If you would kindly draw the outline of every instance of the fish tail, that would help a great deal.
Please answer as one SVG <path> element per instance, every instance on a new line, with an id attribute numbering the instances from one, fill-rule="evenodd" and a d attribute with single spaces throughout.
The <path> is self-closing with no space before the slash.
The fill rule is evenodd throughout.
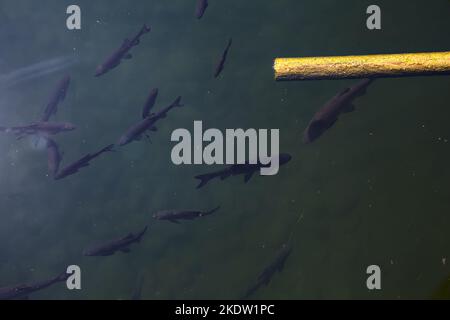
<path id="1" fill-rule="evenodd" d="M 61 273 L 55 278 L 55 281 L 59 282 L 63 282 L 67 280 L 68 279 L 70 275 L 65 271 Z"/>
<path id="2" fill-rule="evenodd" d="M 221 206 L 217 206 L 217 207 L 211 210 L 204 213 L 204 215 L 210 215 L 214 213 L 221 208 Z"/>
<path id="3" fill-rule="evenodd" d="M 256 284 L 248 288 L 246 292 L 241 296 L 239 300 L 245 300 L 249 298 L 251 296 L 259 289 L 260 285 L 259 283 Z"/>
<path id="4" fill-rule="evenodd" d="M 201 180 L 198 186 L 196 188 L 198 189 L 202 187 L 208 183 L 214 176 L 213 176 L 209 174 L 206 174 L 202 175 L 195 176 L 195 179 Z"/>
<path id="5" fill-rule="evenodd" d="M 178 96 L 173 105 L 175 107 L 182 107 L 185 105 L 181 104 L 181 101 L 182 97 L 180 96 Z"/>
<path id="6" fill-rule="evenodd" d="M 232 38 L 229 38 L 228 45 L 227 44 L 227 48 L 228 50 L 231 46 L 233 41 Z"/>
<path id="7" fill-rule="evenodd" d="M 56 145 L 56 142 L 52 139 L 49 137 L 45 137 L 42 139 L 44 139 L 46 143 L 46 147 L 48 148 Z"/>
<path id="8" fill-rule="evenodd" d="M 137 237 L 137 242 L 140 242 L 142 238 L 147 231 L 148 230 L 148 226 L 145 226 L 143 230 L 141 231 Z"/>
<path id="9" fill-rule="evenodd" d="M 361 81 L 362 86 L 360 92 L 357 93 L 357 96 L 362 96 L 366 94 L 368 86 L 372 84 L 375 80 L 375 78 L 367 78 Z"/>
<path id="10" fill-rule="evenodd" d="M 147 24 L 144 24 L 143 29 L 142 29 L 144 33 L 147 33 L 151 31 L 151 27 L 147 26 Z"/>

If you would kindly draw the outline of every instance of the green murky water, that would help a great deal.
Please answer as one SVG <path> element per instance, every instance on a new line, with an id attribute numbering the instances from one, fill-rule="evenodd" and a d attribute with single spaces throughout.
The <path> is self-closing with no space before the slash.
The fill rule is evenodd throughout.
<path id="1" fill-rule="evenodd" d="M 449 50 L 450 8 L 448 1 L 377 1 L 382 10 L 382 31 L 371 32 L 365 28 L 367 1 L 256 1 L 212 1 L 202 20 L 194 19 L 195 0 L 153 1 L 76 1 L 82 8 L 82 31 L 68 31 L 65 27 L 66 7 L 74 1 L 0 0 L 0 74 L 6 75 L 27 65 L 58 57 L 75 57 L 78 61 L 68 69 L 0 88 L 0 125 L 19 125 L 38 119 L 56 82 L 67 72 L 72 76 L 71 88 L 55 119 L 73 122 L 78 130 L 55 137 L 64 153 L 64 164 L 117 140 L 128 126 L 138 120 L 149 88 L 160 88 L 157 109 L 165 106 L 180 94 L 187 107 L 170 114 L 149 143 L 144 141 L 132 144 L 92 162 L 91 166 L 64 180 L 55 182 L 47 176 L 46 152 L 35 147 L 31 140 L 16 141 L 11 135 L 0 135 L 0 286 L 47 278 L 73 263 L 82 268 L 82 291 L 69 291 L 61 284 L 31 296 L 36 299 L 130 299 L 139 274 L 144 274 L 143 299 L 239 298 L 292 233 L 293 252 L 283 271 L 253 297 L 258 299 L 349 298 L 429 298 L 450 272 L 450 266 L 441 259 L 450 259 L 450 174 L 449 77 L 429 77 L 377 80 L 356 103 L 358 111 L 343 116 L 334 127 L 310 147 L 301 144 L 301 133 L 316 110 L 339 91 L 355 81 L 273 82 L 273 57 L 434 51 Z M 202 120 L 207 128 L 281 128 L 280 148 L 294 157 L 275 177 L 256 177 L 246 185 L 239 176 L 196 190 L 194 176 L 212 169 L 198 166 L 175 166 L 170 162 L 170 133 L 178 127 L 191 128 L 194 120 Z M 81 252 L 88 245 L 141 229 L 146 223 L 152 226 L 141 244 L 132 247 L 132 253 L 103 258 L 82 257 Z M 100 79 L 92 77 L 96 66 L 127 37 L 136 33 L 145 22 L 154 28 L 133 51 L 134 57 Z M 152 221 L 151 214 L 158 209 L 208 209 L 221 204 L 221 211 L 210 217 L 179 225 Z M 366 267 L 376 263 L 382 268 L 382 291 L 371 292 L 366 289 Z M 223 75 L 216 81 L 212 77 L 214 66 L 230 36 L 234 40 Z"/>

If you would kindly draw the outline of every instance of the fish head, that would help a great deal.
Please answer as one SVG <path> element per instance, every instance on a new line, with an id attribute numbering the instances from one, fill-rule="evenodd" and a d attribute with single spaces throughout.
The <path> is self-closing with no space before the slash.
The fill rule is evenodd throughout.
<path id="1" fill-rule="evenodd" d="M 82 254 L 84 255 L 82 256 L 98 256 L 103 255 L 105 250 L 104 246 L 99 245 L 95 245 L 87 248 L 83 250 Z"/>
<path id="2" fill-rule="evenodd" d="M 152 217 L 153 218 L 157 220 L 159 220 L 161 217 L 161 213 L 159 212 L 157 212 L 153 214 Z"/>
<path id="3" fill-rule="evenodd" d="M 283 165 L 289 162 L 292 158 L 292 156 L 286 153 L 281 153 L 279 156 L 279 164 L 282 165 Z"/>
<path id="4" fill-rule="evenodd" d="M 85 251 L 84 249 L 82 253 L 83 255 L 84 256 L 94 256 L 95 254 L 95 250 L 91 249 L 85 249 Z"/>
<path id="5" fill-rule="evenodd" d="M 168 218 L 172 212 L 171 210 L 162 210 L 164 211 L 159 211 L 153 214 L 152 217 L 157 220 L 163 220 Z"/>
<path id="6" fill-rule="evenodd" d="M 102 64 L 100 65 L 96 68 L 95 77 L 98 77 L 106 73 L 107 72 L 107 68 Z"/>
<path id="7" fill-rule="evenodd" d="M 117 143 L 117 145 L 122 146 L 123 146 L 129 143 L 130 142 L 127 136 L 125 135 L 121 137 L 120 138 Z"/>
<path id="8" fill-rule="evenodd" d="M 327 123 L 327 121 L 320 119 L 319 120 L 315 120 L 311 121 L 311 122 L 306 129 L 303 136 L 303 143 L 307 144 L 312 142 L 314 141 L 322 135 L 332 124 Z"/>

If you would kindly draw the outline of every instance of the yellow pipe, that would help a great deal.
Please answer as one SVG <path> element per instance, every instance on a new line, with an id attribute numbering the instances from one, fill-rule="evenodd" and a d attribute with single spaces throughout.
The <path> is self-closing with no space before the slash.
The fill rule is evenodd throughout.
<path id="1" fill-rule="evenodd" d="M 424 75 L 450 74 L 450 52 L 433 52 L 429 53 L 386 54 L 351 56 L 316 57 L 294 58 L 277 58 L 274 62 L 275 78 L 277 81 L 286 80 L 297 80 L 338 79 L 367 78 L 382 77 L 394 77 Z"/>

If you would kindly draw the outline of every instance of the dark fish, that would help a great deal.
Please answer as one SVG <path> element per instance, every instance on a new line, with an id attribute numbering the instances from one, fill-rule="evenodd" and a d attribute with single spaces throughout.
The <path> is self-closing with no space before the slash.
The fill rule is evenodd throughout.
<path id="1" fill-rule="evenodd" d="M 217 66 L 216 67 L 214 75 L 215 78 L 217 78 L 223 70 L 227 57 L 229 50 L 232 44 L 232 39 L 230 38 L 226 48 L 225 49 Z"/>
<path id="2" fill-rule="evenodd" d="M 263 286 L 267 286 L 275 274 L 282 271 L 284 267 L 286 261 L 290 254 L 291 254 L 292 248 L 290 245 L 284 244 L 283 245 L 276 257 L 259 275 L 255 284 L 250 287 L 241 299 L 246 299 L 256 292 L 260 288 Z"/>
<path id="3" fill-rule="evenodd" d="M 142 294 L 142 290 L 144 282 L 144 277 L 143 275 L 139 275 L 138 279 L 137 284 L 132 295 L 131 300 L 141 300 Z"/>
<path id="4" fill-rule="evenodd" d="M 54 177 L 57 175 L 62 157 L 59 151 L 59 148 L 55 141 L 49 138 L 46 139 L 47 144 L 48 166 L 48 171 L 50 175 Z"/>
<path id="5" fill-rule="evenodd" d="M 24 284 L 8 287 L 0 288 L 0 300 L 28 299 L 28 296 L 33 293 L 44 289 L 51 286 L 56 283 L 63 282 L 67 280 L 70 275 L 65 272 L 53 278 L 47 280 L 34 282 L 28 284 Z"/>
<path id="6" fill-rule="evenodd" d="M 153 107 L 156 101 L 156 99 L 158 95 L 158 89 L 156 88 L 151 90 L 146 102 L 143 108 L 142 114 L 142 118 L 144 119 L 148 117 L 150 115 L 150 111 Z"/>
<path id="7" fill-rule="evenodd" d="M 142 231 L 136 234 L 130 233 L 127 236 L 107 242 L 103 244 L 94 246 L 83 251 L 83 255 L 88 256 L 110 256 L 114 254 L 119 251 L 126 253 L 130 252 L 130 246 L 134 243 L 140 243 L 141 239 L 148 229 L 147 225 Z"/>
<path id="8" fill-rule="evenodd" d="M 197 219 L 197 218 L 210 215 L 220 209 L 220 206 L 217 207 L 209 211 L 178 211 L 170 210 L 162 211 L 158 212 L 153 215 L 153 218 L 159 220 L 165 220 L 169 221 L 173 223 L 179 223 L 178 220 L 190 220 Z"/>
<path id="9" fill-rule="evenodd" d="M 59 171 L 60 172 L 56 175 L 54 177 L 55 180 L 59 180 L 71 175 L 72 175 L 78 172 L 81 168 L 89 166 L 89 162 L 103 153 L 113 151 L 114 144 L 111 144 L 97 152 L 93 154 L 88 154 L 76 161 L 68 165 Z"/>
<path id="10" fill-rule="evenodd" d="M 354 111 L 355 107 L 352 105 L 352 101 L 357 97 L 365 94 L 367 88 L 373 81 L 373 79 L 364 79 L 354 86 L 346 89 L 335 96 L 320 109 L 314 116 L 304 132 L 303 139 L 303 143 L 310 143 L 318 138 L 327 130 L 332 127 L 337 120 L 340 114 Z"/>
<path id="11" fill-rule="evenodd" d="M 140 37 L 145 34 L 151 31 L 151 28 L 145 25 L 143 27 L 135 37 L 130 40 L 128 38 L 124 40 L 123 44 L 108 58 L 107 58 L 105 62 L 97 67 L 96 71 L 95 76 L 98 77 L 117 67 L 123 59 L 131 59 L 132 55 L 129 52 L 132 48 L 140 43 Z"/>
<path id="12" fill-rule="evenodd" d="M 76 126 L 70 123 L 66 122 L 35 122 L 25 126 L 9 127 L 0 127 L 0 132 L 12 133 L 16 135 L 18 139 L 20 139 L 28 135 L 40 135 L 44 136 L 53 135 L 57 134 L 61 132 L 76 130 Z"/>
<path id="13" fill-rule="evenodd" d="M 237 164 L 229 166 L 225 169 L 210 173 L 196 176 L 195 178 L 200 180 L 200 184 L 197 186 L 197 190 L 208 183 L 211 179 L 219 178 L 223 180 L 231 176 L 240 175 L 245 175 L 244 181 L 247 183 L 251 178 L 254 174 L 262 168 L 267 166 L 260 163 L 256 164 Z M 290 161 L 292 157 L 288 154 L 283 153 L 279 155 L 279 166 L 283 165 Z"/>
<path id="14" fill-rule="evenodd" d="M 55 91 L 50 98 L 49 102 L 47 105 L 42 118 L 41 121 L 45 122 L 48 121 L 53 114 L 56 114 L 58 105 L 61 102 L 65 99 L 68 88 L 70 84 L 70 80 L 71 80 L 70 76 L 65 76 L 58 84 L 58 85 Z"/>
<path id="15" fill-rule="evenodd" d="M 195 12 L 195 16 L 197 19 L 201 19 L 203 16 L 208 6 L 208 0 L 197 0 L 196 8 Z"/>
<path id="16" fill-rule="evenodd" d="M 157 121 L 161 119 L 166 117 L 168 112 L 172 109 L 176 107 L 182 107 L 181 101 L 181 97 L 178 97 L 171 105 L 157 113 L 142 120 L 131 127 L 120 137 L 117 143 L 119 146 L 123 146 L 133 141 L 137 141 L 141 140 L 146 131 L 151 130 L 156 131 L 155 125 Z"/>

